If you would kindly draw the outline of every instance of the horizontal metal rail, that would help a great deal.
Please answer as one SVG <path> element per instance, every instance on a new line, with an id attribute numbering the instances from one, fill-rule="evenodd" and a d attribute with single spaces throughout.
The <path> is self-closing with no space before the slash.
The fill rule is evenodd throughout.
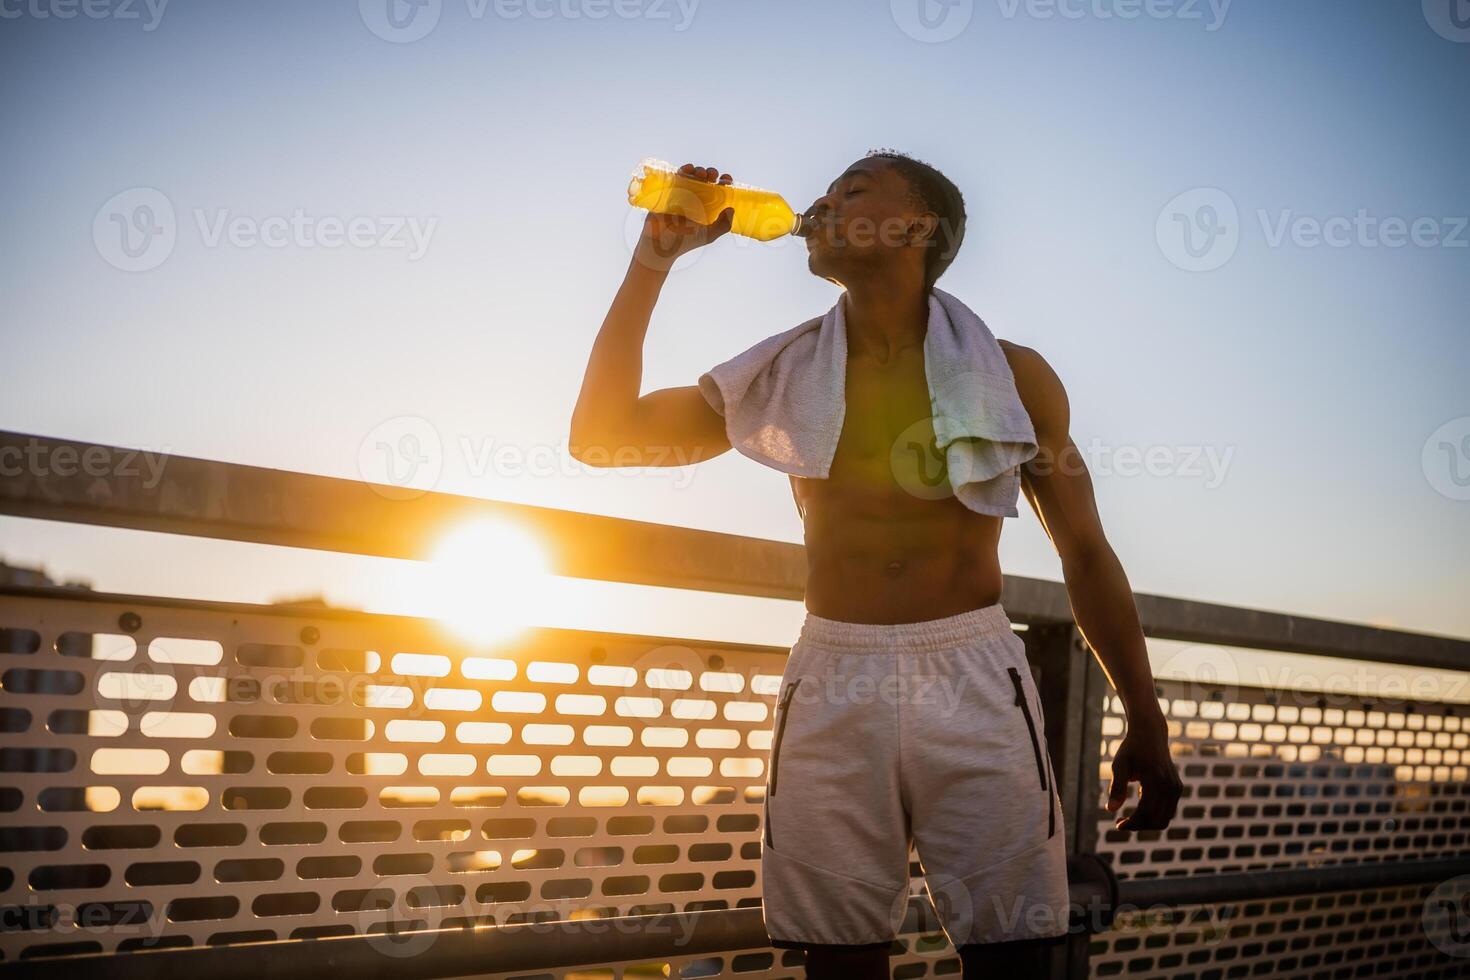
<path id="1" fill-rule="evenodd" d="M 1364 862 L 1262 871 L 1123 880 L 1119 884 L 1119 904 L 1126 908 L 1148 908 L 1156 906 L 1207 905 L 1297 895 L 1374 889 L 1441 881 L 1470 873 L 1470 855 L 1431 860 Z"/>
<path id="2" fill-rule="evenodd" d="M 155 980 L 162 976 L 206 976 L 213 980 L 259 980 L 260 976 L 303 977 L 344 970 L 358 980 L 406 980 L 562 969 L 609 962 L 654 960 L 768 948 L 769 943 L 760 906 L 737 909 L 526 923 L 382 936 L 356 936 L 45 958 L 0 964 L 0 976 L 8 980 L 50 980 L 57 976 L 106 976 L 113 980 Z M 1422 861 L 1353 863 L 1318 867 L 1114 882 L 1100 860 L 1074 870 L 1070 898 L 1081 929 L 1104 927 L 1116 913 L 1175 906 L 1202 905 L 1438 882 L 1470 873 L 1470 856 Z M 1110 891 L 1118 897 L 1115 904 L 1106 897 Z"/>
<path id="3" fill-rule="evenodd" d="M 0 514 L 395 558 L 422 559 L 439 535 L 469 518 L 495 517 L 518 523 L 543 540 L 552 573 L 571 577 L 795 600 L 803 598 L 806 572 L 804 549 L 798 544 L 440 493 L 408 495 L 398 487 L 166 454 L 143 455 L 137 450 L 0 431 Z M 1158 638 L 1314 654 L 1441 669 L 1470 669 L 1470 641 L 1151 595 L 1135 595 L 1146 635 Z M 1006 576 L 1002 602 L 1017 621 L 1070 623 L 1070 601 L 1062 583 Z"/>

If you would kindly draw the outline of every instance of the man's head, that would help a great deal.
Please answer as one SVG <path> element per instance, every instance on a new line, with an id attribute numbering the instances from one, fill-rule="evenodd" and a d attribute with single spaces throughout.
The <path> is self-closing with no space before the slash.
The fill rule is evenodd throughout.
<path id="1" fill-rule="evenodd" d="M 849 166 L 805 213 L 816 227 L 807 238 L 810 271 L 846 286 L 856 279 L 908 272 L 920 276 L 927 291 L 951 263 L 964 237 L 966 215 L 961 191 L 934 167 L 894 150 L 876 150 Z"/>

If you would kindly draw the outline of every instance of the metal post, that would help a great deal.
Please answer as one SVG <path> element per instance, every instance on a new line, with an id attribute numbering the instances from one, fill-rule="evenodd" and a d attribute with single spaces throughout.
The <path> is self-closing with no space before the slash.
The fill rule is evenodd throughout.
<path id="1" fill-rule="evenodd" d="M 1098 783 L 1103 705 L 1109 685 L 1102 670 L 1074 623 L 1031 625 L 1024 635 L 1028 656 L 1036 676 L 1045 722 L 1045 731 L 1063 812 L 1068 855 L 1094 854 L 1098 839 Z M 1085 980 L 1089 975 L 1089 936 L 1085 931 L 1072 934 L 1053 960 L 1053 975 L 1068 980 Z"/>

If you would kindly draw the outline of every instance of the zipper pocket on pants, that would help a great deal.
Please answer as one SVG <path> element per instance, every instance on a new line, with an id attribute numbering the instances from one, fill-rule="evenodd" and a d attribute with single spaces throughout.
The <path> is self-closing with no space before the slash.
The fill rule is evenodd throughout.
<path id="1" fill-rule="evenodd" d="M 1049 827 L 1048 840 L 1055 832 L 1055 809 L 1052 798 L 1051 787 L 1047 777 L 1049 760 L 1043 760 L 1041 747 L 1019 672 L 1016 668 L 1010 666 L 1007 670 L 1011 678 L 1015 693 L 1015 705 L 1020 708 L 1027 727 L 1041 789 L 1046 792 L 1049 809 Z"/>
<path id="2" fill-rule="evenodd" d="M 769 787 L 764 806 L 764 820 L 765 842 L 767 846 L 773 846 L 769 800 L 776 793 L 779 756 L 781 741 L 784 734 L 791 698 L 800 682 L 800 679 L 788 683 L 783 691 L 778 703 L 779 718 L 773 740 L 771 753 Z"/>
<path id="3" fill-rule="evenodd" d="M 770 795 L 775 795 L 777 788 L 778 765 L 780 748 L 789 712 L 789 705 L 792 697 L 800 682 L 799 679 L 789 683 L 783 692 L 779 701 L 778 707 L 780 715 L 773 741 L 770 767 Z"/>

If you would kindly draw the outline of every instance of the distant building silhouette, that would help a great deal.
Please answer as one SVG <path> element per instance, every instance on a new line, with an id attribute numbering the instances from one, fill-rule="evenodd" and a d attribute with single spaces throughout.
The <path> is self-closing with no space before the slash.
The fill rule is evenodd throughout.
<path id="1" fill-rule="evenodd" d="M 90 583 L 74 579 L 59 583 L 52 579 L 43 569 L 24 566 L 12 565 L 0 558 L 0 586 L 49 587 L 86 591 L 93 591 Z"/>

